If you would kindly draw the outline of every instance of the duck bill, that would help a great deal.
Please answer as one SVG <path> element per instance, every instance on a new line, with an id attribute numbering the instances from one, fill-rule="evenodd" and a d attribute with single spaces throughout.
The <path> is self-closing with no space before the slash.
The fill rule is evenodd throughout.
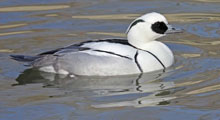
<path id="1" fill-rule="evenodd" d="M 168 30 L 164 33 L 167 34 L 180 33 L 184 32 L 183 31 L 183 29 L 175 28 L 170 25 L 168 25 Z"/>

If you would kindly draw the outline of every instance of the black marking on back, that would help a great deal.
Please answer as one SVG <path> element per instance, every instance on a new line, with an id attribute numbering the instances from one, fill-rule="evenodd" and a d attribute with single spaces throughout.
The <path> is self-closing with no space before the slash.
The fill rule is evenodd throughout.
<path id="1" fill-rule="evenodd" d="M 135 62 L 137 66 L 141 73 L 143 73 L 143 70 L 140 65 L 137 59 L 138 55 L 138 51 L 137 49 L 135 56 L 134 55 L 135 61 Z"/>
<path id="2" fill-rule="evenodd" d="M 164 34 L 168 29 L 167 25 L 163 22 L 157 22 L 153 24 L 152 25 L 151 27 L 153 31 L 159 34 Z"/>
<path id="3" fill-rule="evenodd" d="M 141 19 L 137 19 L 139 20 L 134 21 L 130 26 L 127 32 L 128 33 L 132 27 L 141 22 L 145 22 L 145 21 Z"/>
<path id="4" fill-rule="evenodd" d="M 127 40 L 123 39 L 106 39 L 102 40 L 96 40 L 86 41 L 78 44 L 74 44 L 80 46 L 86 44 L 86 43 L 97 42 L 102 42 L 115 43 L 126 45 L 130 45 Z"/>
<path id="5" fill-rule="evenodd" d="M 47 51 L 39 54 L 38 56 L 45 55 L 51 55 L 56 53 L 62 50 L 69 49 L 77 49 L 78 51 L 82 51 L 90 49 L 88 48 L 80 47 L 83 45 L 88 43 L 97 42 L 101 42 L 116 43 L 126 45 L 132 46 L 128 43 L 128 41 L 124 39 L 105 39 L 103 40 L 92 40 L 83 42 L 76 44 L 71 45 L 66 47 L 60 48 L 53 50 Z"/>
<path id="6" fill-rule="evenodd" d="M 54 54 L 55 53 L 59 51 L 60 50 L 62 50 L 62 48 L 58 48 L 58 49 L 48 51 L 38 54 L 39 56 L 44 55 Z"/>

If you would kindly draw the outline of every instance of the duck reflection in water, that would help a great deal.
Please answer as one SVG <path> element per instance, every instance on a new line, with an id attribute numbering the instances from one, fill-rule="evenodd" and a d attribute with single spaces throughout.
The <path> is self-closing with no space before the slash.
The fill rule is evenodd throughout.
<path id="1" fill-rule="evenodd" d="M 95 77 L 77 76 L 73 77 L 47 73 L 45 72 L 41 72 L 37 70 L 33 69 L 28 69 L 18 76 L 16 80 L 18 83 L 13 85 L 21 85 L 37 83 L 42 83 L 44 87 L 51 88 L 49 87 L 56 88 L 62 88 L 62 90 L 68 91 L 69 95 L 80 97 L 87 96 L 85 97 L 92 96 L 99 97 L 124 96 L 125 100 L 118 102 L 118 100 L 109 102 L 104 104 L 96 104 L 91 106 L 96 108 L 117 107 L 127 106 L 142 107 L 146 106 L 165 105 L 169 104 L 169 101 L 177 97 L 171 95 L 177 90 L 174 83 L 175 82 L 166 82 L 162 79 L 173 73 L 171 72 L 157 71 L 157 72 L 141 74 L 124 76 Z M 130 95 L 136 96 L 134 100 L 127 101 L 125 97 Z M 80 92 L 80 94 L 76 94 L 76 92 Z"/>

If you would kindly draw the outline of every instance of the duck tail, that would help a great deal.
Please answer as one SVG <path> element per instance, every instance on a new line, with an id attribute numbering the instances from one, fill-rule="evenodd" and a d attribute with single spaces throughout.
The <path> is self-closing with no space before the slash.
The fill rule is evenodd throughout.
<path id="1" fill-rule="evenodd" d="M 18 55 L 10 55 L 11 59 L 21 62 L 31 62 L 37 59 L 38 58 L 40 57 L 38 56 L 32 56 Z"/>

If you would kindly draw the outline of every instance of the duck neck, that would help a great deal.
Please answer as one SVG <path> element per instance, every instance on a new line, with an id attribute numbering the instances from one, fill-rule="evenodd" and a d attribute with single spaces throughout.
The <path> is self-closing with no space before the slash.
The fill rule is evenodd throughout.
<path id="1" fill-rule="evenodd" d="M 129 44 L 130 44 L 136 47 L 137 48 L 144 50 L 145 50 L 146 46 L 148 46 L 148 44 L 154 41 L 155 41 L 155 39 L 159 38 L 160 36 L 158 37 L 158 35 L 154 35 L 156 34 L 149 31 L 140 31 L 140 29 L 132 28 L 134 29 L 131 29 L 127 35 L 127 37 Z M 149 34 L 146 34 L 147 33 Z"/>
<path id="2" fill-rule="evenodd" d="M 147 45 L 148 44 L 152 42 L 143 42 L 145 43 L 141 42 L 128 41 L 129 43 L 130 44 L 135 47 L 139 49 L 145 50 Z"/>
<path id="3" fill-rule="evenodd" d="M 153 42 L 155 42 L 155 40 L 152 41 L 152 40 L 137 38 L 137 37 L 134 39 L 133 39 L 130 37 L 128 37 L 128 43 L 135 47 L 139 49 L 146 50 L 148 45 Z"/>

